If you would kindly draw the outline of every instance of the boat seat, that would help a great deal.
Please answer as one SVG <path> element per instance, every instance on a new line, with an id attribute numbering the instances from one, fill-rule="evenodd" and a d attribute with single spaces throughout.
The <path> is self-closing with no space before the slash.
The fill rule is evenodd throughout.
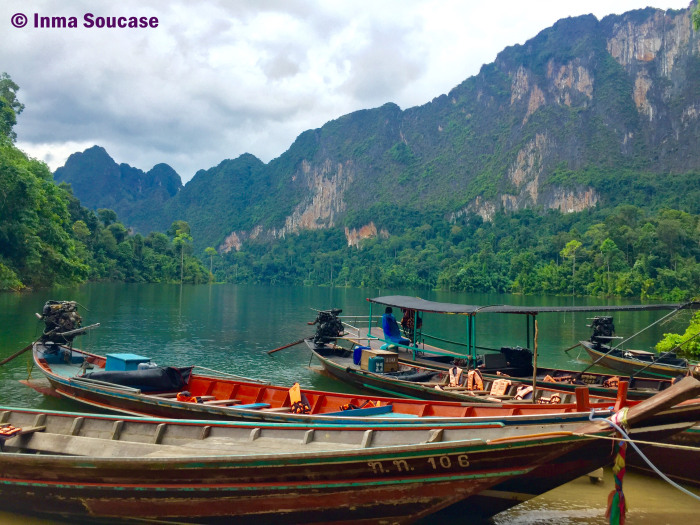
<path id="1" fill-rule="evenodd" d="M 216 399 L 212 400 L 204 401 L 204 404 L 211 405 L 229 405 L 236 404 L 242 402 L 238 399 L 229 399 L 219 400 Z"/>
<path id="2" fill-rule="evenodd" d="M 276 408 L 263 408 L 261 409 L 265 412 L 272 412 L 285 413 L 290 411 L 292 407 L 278 407 Z"/>
<path id="3" fill-rule="evenodd" d="M 12 427 L 12 433 L 9 435 L 0 435 L 0 451 L 4 451 L 4 445 L 7 440 L 20 436 L 31 434 L 38 432 L 42 432 L 46 430 L 46 426 L 39 426 L 20 428 L 22 427 L 15 427 L 9 424 L 2 424 L 0 427 L 4 428 L 8 427 Z"/>
<path id="4" fill-rule="evenodd" d="M 320 415 L 329 416 L 347 417 L 362 416 L 370 416 L 389 413 L 393 411 L 393 406 L 389 404 L 386 405 L 355 409 L 336 412 L 332 412 L 323 414 Z"/>
<path id="5" fill-rule="evenodd" d="M 149 394 L 149 395 L 153 397 L 168 398 L 174 398 L 176 397 L 178 393 L 176 392 L 167 392 L 169 393 Z"/>
<path id="6" fill-rule="evenodd" d="M 256 409 L 269 408 L 271 405 L 268 403 L 250 403 L 252 404 L 239 405 L 235 408 Z"/>

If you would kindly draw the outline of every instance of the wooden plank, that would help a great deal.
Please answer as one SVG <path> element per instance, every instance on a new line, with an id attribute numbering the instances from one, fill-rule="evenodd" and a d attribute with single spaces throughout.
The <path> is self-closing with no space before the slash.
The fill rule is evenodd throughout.
<path id="1" fill-rule="evenodd" d="M 318 415 L 331 416 L 349 417 L 362 416 L 368 416 L 388 413 L 393 411 L 393 405 L 385 405 L 383 406 L 375 407 L 361 408 L 343 411 L 321 414 Z"/>
<path id="2" fill-rule="evenodd" d="M 238 399 L 230 399 L 218 400 L 214 400 L 204 401 L 204 404 L 209 405 L 231 405 L 240 403 L 242 402 Z"/>
<path id="3" fill-rule="evenodd" d="M 21 428 L 19 432 L 10 437 L 20 436 L 30 434 L 32 434 L 36 432 L 41 432 L 45 431 L 46 427 L 47 426 L 41 425 L 43 426 L 37 426 L 27 427 Z M 8 425 L 2 425 L 5 426 L 10 426 Z"/>

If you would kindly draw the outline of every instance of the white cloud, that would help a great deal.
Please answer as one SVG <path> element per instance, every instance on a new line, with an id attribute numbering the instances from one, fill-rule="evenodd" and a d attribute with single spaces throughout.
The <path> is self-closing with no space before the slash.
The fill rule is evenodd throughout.
<path id="1" fill-rule="evenodd" d="M 187 181 L 200 169 L 206 169 L 248 151 L 266 162 L 283 153 L 299 134 L 349 112 L 393 102 L 404 108 L 422 104 L 448 91 L 492 61 L 504 47 L 526 41 L 561 18 L 591 13 L 598 17 L 646 7 L 647 0 L 630 0 L 577 2 L 504 0 L 492 3 L 451 0 L 224 1 L 210 0 L 201 2 L 146 0 L 103 1 L 5 0 L 0 4 L 0 30 L 5 36 L 0 51 L 0 65 L 20 87 L 19 98 L 26 106 L 16 128 L 21 148 L 55 168 L 63 164 L 69 154 L 98 143 L 118 161 L 147 171 L 158 162 L 168 163 Z M 158 29 L 83 29 L 82 15 L 88 11 L 97 16 L 157 16 Z M 41 16 L 76 16 L 80 25 L 77 29 L 32 28 L 34 12 Z M 656 7 L 680 9 L 689 6 L 689 0 L 657 0 Z M 29 16 L 29 27 L 13 28 L 9 18 L 19 11 Z"/>

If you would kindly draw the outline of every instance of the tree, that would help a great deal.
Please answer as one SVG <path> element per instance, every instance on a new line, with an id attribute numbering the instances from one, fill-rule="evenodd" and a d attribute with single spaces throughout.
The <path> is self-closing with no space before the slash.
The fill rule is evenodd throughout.
<path id="1" fill-rule="evenodd" d="M 212 272 L 213 264 L 213 257 L 218 254 L 217 250 L 215 248 L 211 247 L 207 247 L 205 250 L 205 254 L 209 256 L 210 258 L 210 272 L 209 270 L 210 278 L 210 282 L 213 278 L 213 274 Z"/>
<path id="2" fill-rule="evenodd" d="M 615 243 L 610 238 L 606 238 L 601 244 L 600 249 L 601 253 L 606 264 L 607 272 L 607 293 L 611 292 L 610 291 L 610 261 L 613 255 L 618 249 Z"/>
<path id="3" fill-rule="evenodd" d="M 174 238 L 183 233 L 188 235 L 191 234 L 190 226 L 186 221 L 180 220 L 175 220 L 171 225 L 167 232 L 170 237 Z"/>
<path id="4" fill-rule="evenodd" d="M 16 117 L 24 110 L 24 105 L 19 102 L 16 97 L 16 93 L 19 89 L 18 85 L 11 80 L 10 76 L 6 73 L 0 74 L 0 144 L 9 143 L 13 143 L 16 139 L 16 133 L 12 130 L 16 122 Z"/>
<path id="5" fill-rule="evenodd" d="M 561 256 L 568 259 L 572 259 L 572 295 L 575 295 L 575 285 L 574 283 L 575 275 L 576 253 L 583 243 L 575 239 L 573 239 L 567 243 L 560 253 Z"/>
<path id="6" fill-rule="evenodd" d="M 104 226 L 107 227 L 117 221 L 117 214 L 113 210 L 109 209 L 102 208 L 97 210 L 98 217 Z"/>
<path id="7" fill-rule="evenodd" d="M 180 274 L 180 282 L 182 285 L 184 274 L 184 253 L 185 247 L 191 243 L 193 239 L 189 232 L 190 231 L 188 223 L 184 221 L 175 221 L 168 232 L 170 233 L 174 228 L 175 237 L 173 240 L 173 244 L 176 248 L 180 248 L 181 255 Z"/>
<path id="8" fill-rule="evenodd" d="M 692 18 L 693 24 L 695 30 L 700 30 L 700 0 L 699 0 L 696 5 L 695 9 L 692 14 Z"/>
<path id="9" fill-rule="evenodd" d="M 700 356 L 700 312 L 696 312 L 692 318 L 687 328 L 683 334 L 668 333 L 664 334 L 664 338 L 656 346 L 656 351 L 661 352 L 678 351 L 682 354 L 695 357 Z"/>

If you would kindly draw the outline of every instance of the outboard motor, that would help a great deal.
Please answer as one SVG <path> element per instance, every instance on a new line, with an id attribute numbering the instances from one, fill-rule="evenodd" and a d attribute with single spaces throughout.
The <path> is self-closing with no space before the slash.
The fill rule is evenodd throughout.
<path id="1" fill-rule="evenodd" d="M 335 342 L 336 338 L 340 336 L 345 331 L 341 321 L 338 316 L 343 310 L 335 308 L 327 311 L 320 311 L 317 316 L 316 320 L 312 324 L 317 324 L 316 333 L 313 340 L 316 345 L 322 345 L 331 342 Z"/>
<path id="2" fill-rule="evenodd" d="M 591 342 L 597 345 L 603 344 L 607 344 L 613 336 L 615 330 L 612 316 L 597 316 L 594 317 L 590 326 L 593 330 L 593 333 L 590 338 Z"/>
<path id="3" fill-rule="evenodd" d="M 71 342 L 75 336 L 81 334 L 63 334 L 77 329 L 82 326 L 82 318 L 77 312 L 77 302 L 73 301 L 57 301 L 49 300 L 45 304 L 39 317 L 46 324 L 41 339 L 42 343 L 51 342 L 59 344 L 66 344 Z"/>
<path id="4" fill-rule="evenodd" d="M 532 375 L 533 371 L 533 353 L 530 349 L 518 346 L 514 347 L 503 347 L 499 350 L 505 357 L 507 367 L 514 369 L 510 374 L 519 377 Z"/>

